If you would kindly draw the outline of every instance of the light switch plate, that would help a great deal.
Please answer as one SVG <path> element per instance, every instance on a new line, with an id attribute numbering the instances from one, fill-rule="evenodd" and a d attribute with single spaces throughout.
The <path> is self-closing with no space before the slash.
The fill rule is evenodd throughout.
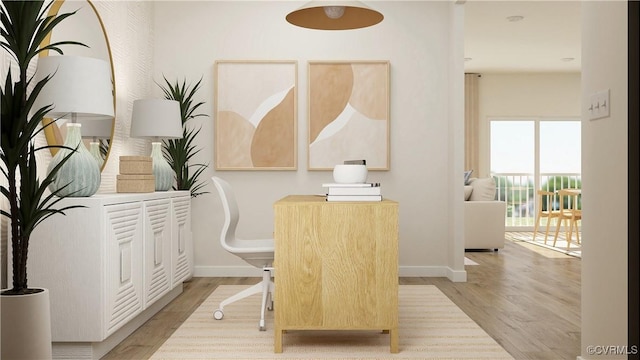
<path id="1" fill-rule="evenodd" d="M 593 120 L 605 118 L 610 116 L 610 88 L 605 90 L 599 91 L 591 95 L 587 110 L 589 115 L 589 119 Z"/>

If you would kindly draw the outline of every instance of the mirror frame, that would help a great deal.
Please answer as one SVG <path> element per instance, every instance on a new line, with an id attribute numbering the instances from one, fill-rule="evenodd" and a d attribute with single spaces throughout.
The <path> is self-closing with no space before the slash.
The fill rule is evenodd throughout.
<path id="1" fill-rule="evenodd" d="M 116 109 L 116 90 L 114 66 L 112 53 L 110 44 L 103 21 L 93 3 L 89 0 L 85 0 L 89 5 L 96 16 L 103 34 L 108 54 L 112 80 L 112 90 L 114 114 L 112 121 L 111 134 L 109 140 L 109 144 L 101 170 L 104 170 L 112 148 L 115 129 L 115 122 L 117 114 Z M 48 145 L 62 145 L 64 141 L 61 135 L 60 130 L 54 120 L 45 117 L 42 121 L 42 124 Z M 56 16 L 65 2 L 65 0 L 55 0 L 46 16 Z M 52 33 L 50 33 L 42 40 L 40 47 L 50 44 Z M 60 148 L 54 147 L 49 149 L 53 157 Z M 39 57 L 44 57 L 49 56 L 49 49 L 40 53 Z"/>

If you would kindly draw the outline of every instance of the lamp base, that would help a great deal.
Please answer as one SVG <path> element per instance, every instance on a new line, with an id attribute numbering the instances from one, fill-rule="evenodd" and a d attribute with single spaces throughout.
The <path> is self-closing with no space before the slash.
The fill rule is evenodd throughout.
<path id="1" fill-rule="evenodd" d="M 174 182 L 175 175 L 173 170 L 164 157 L 162 153 L 161 146 L 162 144 L 159 142 L 152 142 L 152 151 L 151 156 L 152 160 L 153 174 L 155 178 L 155 191 L 167 191 L 171 189 Z"/>
<path id="2" fill-rule="evenodd" d="M 89 151 L 94 158 L 100 168 L 102 168 L 103 164 L 104 164 L 104 160 L 100 152 L 100 143 L 98 142 L 90 142 L 90 149 Z"/>
<path id="3" fill-rule="evenodd" d="M 67 132 L 64 144 L 65 148 L 60 148 L 49 164 L 48 173 L 59 164 L 69 153 L 74 152 L 57 172 L 55 179 L 49 186 L 49 190 L 56 193 L 59 197 L 89 197 L 96 193 L 99 188 L 101 180 L 100 169 L 97 162 L 84 145 L 81 136 L 81 125 L 76 123 L 67 123 Z"/>

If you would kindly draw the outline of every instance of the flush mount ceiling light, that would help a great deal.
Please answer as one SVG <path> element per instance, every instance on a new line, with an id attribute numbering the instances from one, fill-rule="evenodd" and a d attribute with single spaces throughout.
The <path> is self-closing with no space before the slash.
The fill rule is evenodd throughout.
<path id="1" fill-rule="evenodd" d="M 286 16 L 286 20 L 290 23 L 297 26 L 305 28 L 321 30 L 345 30 L 362 28 L 371 26 L 377 24 L 383 20 L 383 15 L 379 12 L 370 8 L 358 1 L 343 1 L 315 0 L 290 13 Z"/>
<path id="2" fill-rule="evenodd" d="M 323 8 L 326 15 L 328 17 L 331 19 L 337 19 L 341 18 L 344 14 L 345 8 L 344 6 L 324 6 Z"/>
<path id="3" fill-rule="evenodd" d="M 505 18 L 510 22 L 516 22 L 520 21 L 524 19 L 524 16 L 516 15 L 512 16 L 509 16 Z"/>

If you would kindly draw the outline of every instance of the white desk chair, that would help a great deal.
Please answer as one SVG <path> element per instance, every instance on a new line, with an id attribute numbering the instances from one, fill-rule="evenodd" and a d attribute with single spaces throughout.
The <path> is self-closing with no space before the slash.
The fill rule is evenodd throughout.
<path id="1" fill-rule="evenodd" d="M 214 311 L 213 315 L 216 320 L 221 320 L 224 315 L 223 310 L 225 306 L 254 294 L 262 292 L 262 299 L 261 316 L 259 324 L 259 328 L 262 332 L 266 330 L 265 321 L 265 309 L 273 310 L 273 302 L 274 284 L 271 278 L 272 265 L 274 258 L 274 239 L 244 240 L 236 238 L 236 229 L 239 219 L 239 211 L 233 191 L 229 183 L 215 176 L 212 179 L 219 193 L 223 205 L 225 217 L 224 225 L 220 237 L 220 243 L 225 250 L 239 257 L 248 263 L 263 270 L 263 280 L 260 282 L 226 299 L 221 302 L 218 309 Z"/>

